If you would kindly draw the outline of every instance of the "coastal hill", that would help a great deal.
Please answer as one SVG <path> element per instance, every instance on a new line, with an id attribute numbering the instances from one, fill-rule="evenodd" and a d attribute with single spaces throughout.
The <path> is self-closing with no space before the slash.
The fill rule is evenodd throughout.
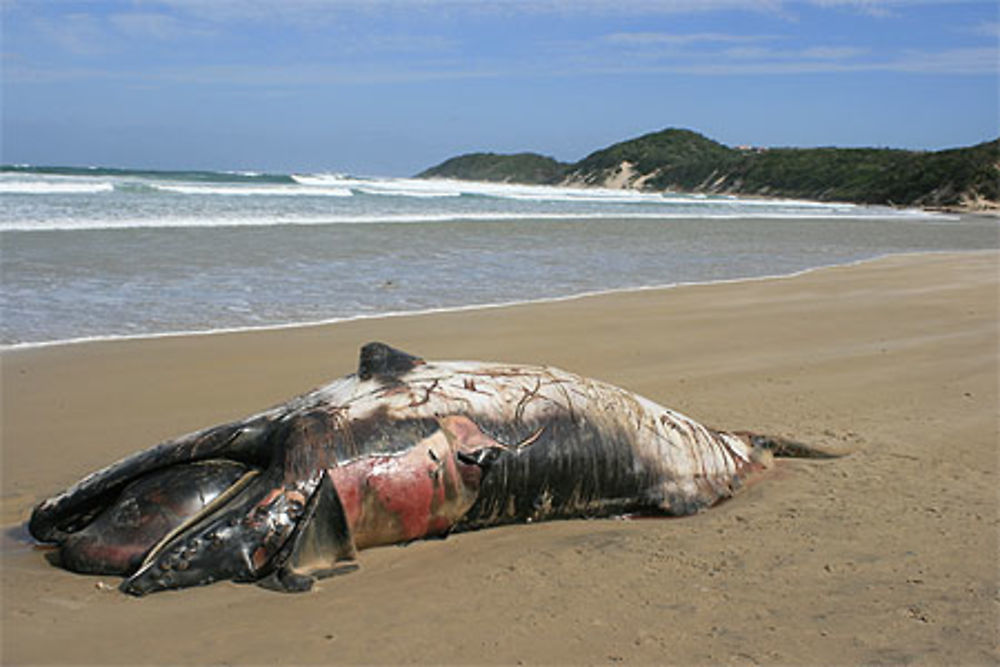
<path id="1" fill-rule="evenodd" d="M 931 152 L 868 148 L 785 148 L 729 147 L 690 130 L 668 129 L 608 146 L 575 163 L 562 163 L 552 158 L 531 153 L 511 155 L 476 153 L 454 157 L 417 175 L 421 178 L 441 178 L 533 184 L 589 186 L 663 191 L 762 196 L 979 211 L 1000 210 L 1000 139 L 968 147 Z"/>

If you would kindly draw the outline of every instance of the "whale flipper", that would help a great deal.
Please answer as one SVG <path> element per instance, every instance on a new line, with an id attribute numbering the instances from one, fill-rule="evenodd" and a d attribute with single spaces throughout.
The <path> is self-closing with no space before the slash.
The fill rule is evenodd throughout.
<path id="1" fill-rule="evenodd" d="M 355 545 L 341 500 L 328 474 L 324 472 L 318 487 L 311 497 L 302 516 L 281 554 L 277 554 L 276 561 L 284 561 L 272 575 L 260 583 L 263 587 L 286 592 L 303 592 L 311 589 L 316 580 L 357 570 Z"/>

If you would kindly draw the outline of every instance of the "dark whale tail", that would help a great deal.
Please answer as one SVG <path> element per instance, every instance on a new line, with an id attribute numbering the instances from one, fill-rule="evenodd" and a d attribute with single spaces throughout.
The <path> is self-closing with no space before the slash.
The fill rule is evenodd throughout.
<path id="1" fill-rule="evenodd" d="M 767 452 L 776 457 L 785 458 L 832 459 L 847 455 L 850 451 L 840 451 L 819 446 L 807 444 L 780 436 L 763 435 L 745 431 L 737 431 L 733 433 L 752 446 L 756 451 Z"/>

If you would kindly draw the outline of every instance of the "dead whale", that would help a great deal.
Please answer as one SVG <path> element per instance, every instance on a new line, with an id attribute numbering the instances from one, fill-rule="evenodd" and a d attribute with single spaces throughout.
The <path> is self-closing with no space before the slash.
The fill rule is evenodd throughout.
<path id="1" fill-rule="evenodd" d="M 719 432 L 624 389 L 549 367 L 473 362 L 429 362 L 377 342 L 362 347 L 358 371 L 257 415 L 167 441 L 93 473 L 35 508 L 28 526 L 35 539 L 57 544 L 61 565 L 77 572 L 122 575 L 121 590 L 134 595 L 228 580 L 253 582 L 284 591 L 307 591 L 316 579 L 356 568 L 357 550 L 507 523 L 629 514 L 684 515 L 695 513 L 733 495 L 751 475 L 769 466 L 772 455 L 822 456 L 826 454 L 786 440 L 743 432 Z"/>

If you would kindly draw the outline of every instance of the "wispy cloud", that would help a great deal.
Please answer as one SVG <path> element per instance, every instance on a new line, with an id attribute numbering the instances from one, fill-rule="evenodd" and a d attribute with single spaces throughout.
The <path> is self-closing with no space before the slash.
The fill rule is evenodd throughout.
<path id="1" fill-rule="evenodd" d="M 848 8 L 873 17 L 889 17 L 894 15 L 893 7 L 904 3 L 889 0 L 812 0 L 812 4 L 821 7 L 827 7 Z"/>
<path id="2" fill-rule="evenodd" d="M 155 78 L 183 84 L 222 83 L 250 87 L 342 83 L 376 83 L 546 75 L 564 77 L 592 74 L 631 73 L 643 74 L 766 75 L 876 71 L 918 74 L 996 74 L 998 50 L 966 37 L 965 43 L 941 42 L 938 48 L 908 48 L 897 39 L 884 43 L 871 35 L 808 33 L 788 29 L 783 15 L 769 22 L 754 21 L 760 32 L 740 33 L 741 21 L 716 22 L 713 17 L 696 23 L 702 30 L 621 30 L 638 22 L 591 21 L 589 25 L 613 25 L 607 34 L 577 34 L 560 41 L 551 36 L 530 42 L 496 28 L 489 50 L 455 27 L 463 23 L 431 20 L 413 23 L 394 21 L 352 22 L 343 17 L 387 10 L 436 12 L 609 12 L 618 16 L 648 13 L 738 10 L 781 13 L 792 7 L 823 7 L 878 13 L 932 0 L 619 0 L 514 0 L 499 6 L 467 0 L 289 0 L 138 0 L 111 5 L 122 10 L 104 15 L 50 12 L 33 23 L 41 42 L 77 56 L 116 55 L 106 72 L 85 67 L 99 61 L 82 58 L 62 67 L 41 65 L 46 59 L 8 65 L 4 78 L 21 81 L 117 76 L 126 79 Z M 153 42 L 191 46 L 213 44 L 206 37 L 240 34 L 242 28 L 232 21 L 266 21 L 265 29 L 279 25 L 281 39 L 294 42 L 297 48 L 278 51 L 282 58 L 256 59 L 257 50 L 244 52 L 238 68 L 217 49 L 202 49 L 200 64 L 182 67 L 162 53 L 139 64 L 118 54 L 138 54 L 138 45 Z M 975 27 L 975 34 L 996 35 L 998 23 L 990 20 Z M 647 22 L 652 27 L 683 25 L 672 19 Z M 298 32 L 308 23 L 328 29 Z M 964 0 L 934 0 L 934 4 L 954 4 Z M 93 7 L 89 2 L 75 2 L 73 8 Z"/>
<path id="3" fill-rule="evenodd" d="M 454 52 L 459 48 L 460 44 L 458 40 L 440 35 L 403 33 L 368 33 L 345 40 L 340 46 L 344 51 L 358 53 L 362 52 L 388 54 L 420 54 Z"/>
<path id="4" fill-rule="evenodd" d="M 506 0 L 502 2 L 486 2 L 482 0 L 328 0 L 284 0 L 278 3 L 271 0 L 146 0 L 149 4 L 219 20 L 276 20 L 299 21 L 303 17 L 316 18 L 347 13 L 377 13 L 434 12 L 460 14 L 529 15 L 547 14 L 636 16 L 641 15 L 698 14 L 712 12 L 737 11 L 768 13 L 785 13 L 799 7 L 842 8 L 873 16 L 887 16 L 908 8 L 930 5 L 982 4 L 985 0 Z"/>
<path id="5" fill-rule="evenodd" d="M 239 35 L 239 29 L 221 20 L 229 10 L 245 20 L 263 18 L 275 7 L 271 4 L 259 6 L 259 13 L 254 11 L 255 3 L 249 0 L 246 6 L 229 5 L 225 0 L 220 0 L 204 12 L 209 18 L 186 15 L 179 16 L 166 11 L 150 12 L 126 11 L 103 15 L 80 12 L 62 15 L 37 17 L 30 23 L 38 41 L 63 52 L 78 56 L 96 56 L 134 52 L 137 47 L 150 42 L 186 44 L 190 46 L 194 41 L 205 43 L 206 38 Z M 459 40 L 444 35 L 387 30 L 383 28 L 355 31 L 341 28 L 323 43 L 323 50 L 329 57 L 355 57 L 361 54 L 437 54 L 455 51 L 459 45 Z M 290 0 L 290 5 L 320 9 L 331 3 L 317 0 Z M 168 0 L 182 6 L 202 7 L 199 0 Z M 282 27 L 285 35 L 295 35 L 296 22 L 291 20 L 292 29 L 287 22 Z M 306 21 L 306 14 L 297 17 L 314 28 L 320 27 L 313 21 Z M 291 21 L 283 11 L 283 20 Z"/>
<path id="6" fill-rule="evenodd" d="M 132 84 L 165 83 L 187 85 L 228 86 L 251 89 L 291 90 L 303 86 L 392 84 L 521 77 L 530 71 L 532 75 L 555 77 L 574 77 L 582 75 L 651 75 L 680 74 L 704 76 L 776 76 L 809 74 L 820 75 L 860 72 L 885 72 L 918 75 L 998 75 L 996 50 L 988 48 L 927 51 L 912 50 L 885 58 L 866 58 L 863 50 L 810 49 L 799 51 L 781 51 L 749 48 L 733 48 L 712 58 L 653 62 L 641 60 L 591 62 L 582 70 L 579 63 L 560 60 L 539 64 L 500 62 L 471 63 L 456 59 L 449 62 L 414 64 L 410 66 L 329 64 L 251 66 L 247 65 L 204 65 L 109 72 L 98 68 L 45 69 L 8 62 L 5 73 L 8 82 L 49 82 L 91 80 L 111 80 Z"/>
<path id="7" fill-rule="evenodd" d="M 484 66 L 479 67 L 457 64 L 453 66 L 421 67 L 402 68 L 376 65 L 360 67 L 334 64 L 312 64 L 310 65 L 233 66 L 211 65 L 164 69 L 146 74 L 152 80 L 162 80 L 174 83 L 217 86 L 223 85 L 253 88 L 292 89 L 304 86 L 323 86 L 345 84 L 391 84 L 454 80 L 483 79 L 506 76 L 509 72 Z"/>
<path id="8" fill-rule="evenodd" d="M 817 46 L 801 50 L 798 54 L 805 59 L 816 60 L 826 60 L 828 61 L 853 59 L 864 55 L 870 51 L 866 48 L 846 46 Z"/>
<path id="9" fill-rule="evenodd" d="M 932 52 L 917 50 L 908 50 L 886 65 L 894 71 L 928 74 L 1000 74 L 999 49 L 988 47 L 979 48 L 963 48 Z"/>
<path id="10" fill-rule="evenodd" d="M 970 48 L 929 51 L 910 50 L 886 57 L 861 58 L 865 51 L 835 53 L 812 49 L 782 52 L 763 49 L 733 49 L 726 52 L 724 57 L 686 62 L 665 63 L 654 66 L 623 67 L 618 72 L 694 74 L 708 76 L 772 76 L 806 74 L 829 74 L 859 72 L 884 72 L 920 75 L 1000 75 L 996 50 L 989 48 Z"/>
<path id="11" fill-rule="evenodd" d="M 583 67 L 591 66 L 597 71 L 604 71 L 609 65 L 619 70 L 712 73 L 724 73 L 738 67 L 744 72 L 834 71 L 838 68 L 853 66 L 871 54 L 871 49 L 865 46 L 845 44 L 820 44 L 791 46 L 789 37 L 779 35 L 696 32 L 688 33 L 621 32 L 610 34 L 588 43 L 575 43 L 576 53 L 569 53 L 575 45 L 567 45 L 565 57 L 573 59 Z"/>
<path id="12" fill-rule="evenodd" d="M 302 16 L 334 15 L 338 13 L 415 12 L 424 11 L 485 14 L 591 14 L 641 15 L 683 13 L 697 13 L 728 10 L 777 11 L 786 3 L 782 0 L 507 0 L 501 3 L 487 2 L 480 0 L 363 0 L 285 0 L 277 4 L 271 0 L 151 0 L 159 5 L 198 15 L 224 20 L 242 19 L 253 20 L 281 18 L 297 21 Z"/>
<path id="13" fill-rule="evenodd" d="M 766 41 L 775 39 L 775 36 L 761 35 L 742 35 L 708 32 L 684 34 L 646 32 L 620 32 L 603 36 L 602 40 L 608 43 L 635 47 L 666 46 L 678 46 L 707 43 L 742 43 Z"/>
<path id="14" fill-rule="evenodd" d="M 72 13 L 61 16 L 57 19 L 39 18 L 34 21 L 34 27 L 44 40 L 69 53 L 80 56 L 88 56 L 108 52 L 108 41 L 106 32 L 99 19 L 85 13 Z"/>
<path id="15" fill-rule="evenodd" d="M 816 46 L 800 49 L 776 49 L 761 47 L 736 47 L 723 50 L 717 55 L 742 61 L 757 61 L 761 64 L 772 61 L 798 61 L 804 63 L 821 63 L 842 62 L 852 60 L 869 53 L 869 49 L 850 46 Z"/>
<path id="16" fill-rule="evenodd" d="M 120 35 L 134 39 L 151 39 L 159 41 L 172 41 L 193 36 L 210 36 L 215 32 L 203 25 L 198 25 L 183 21 L 169 14 L 148 12 L 112 13 L 108 18 L 108 22 Z"/>
<path id="17" fill-rule="evenodd" d="M 1000 21 L 983 21 L 967 30 L 968 33 L 1000 39 Z"/>
<path id="18" fill-rule="evenodd" d="M 346 16 L 363 16 L 421 14 L 450 18 L 474 15 L 503 17 L 551 15 L 560 16 L 630 16 L 699 15 L 733 11 L 791 16 L 796 7 L 811 6 L 846 8 L 874 16 L 889 15 L 895 7 L 924 2 L 960 2 L 972 0 L 505 0 L 501 3 L 481 0 L 329 0 L 195 0 L 146 0 L 149 5 L 171 12 L 212 22 L 232 24 L 239 21 L 281 23 L 306 28 L 332 24 Z"/>

